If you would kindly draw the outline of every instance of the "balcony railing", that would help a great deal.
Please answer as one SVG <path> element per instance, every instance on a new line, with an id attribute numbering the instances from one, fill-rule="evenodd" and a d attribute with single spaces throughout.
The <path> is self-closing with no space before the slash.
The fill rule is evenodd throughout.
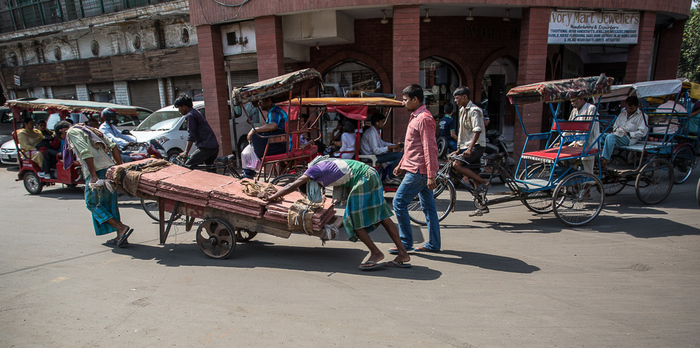
<path id="1" fill-rule="evenodd" d="M 173 0 L 8 0 L 0 4 L 0 33 L 6 33 L 51 24 L 59 23 L 111 13 L 133 8 L 167 2 Z"/>

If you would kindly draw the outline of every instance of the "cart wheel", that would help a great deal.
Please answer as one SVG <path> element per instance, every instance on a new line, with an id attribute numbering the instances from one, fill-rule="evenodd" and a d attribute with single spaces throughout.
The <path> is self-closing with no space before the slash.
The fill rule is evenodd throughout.
<path id="1" fill-rule="evenodd" d="M 552 202 L 551 200 L 552 194 L 551 190 L 543 190 L 540 191 L 529 193 L 526 198 L 522 200 L 522 203 L 530 210 L 538 214 L 544 214 L 552 212 Z M 543 163 L 536 163 L 527 167 L 525 171 L 522 171 L 518 176 L 518 180 L 535 179 L 542 179 L 547 180 L 549 176 L 551 167 Z"/>
<path id="2" fill-rule="evenodd" d="M 236 229 L 236 240 L 239 242 L 247 242 L 253 239 L 257 234 L 257 232 L 252 232 L 248 230 L 244 229 Z"/>
<path id="3" fill-rule="evenodd" d="M 204 220 L 199 227 L 196 234 L 196 241 L 201 251 L 206 255 L 212 258 L 219 259 L 225 259 L 234 251 L 236 244 L 236 236 L 232 227 L 226 222 L 216 218 Z"/>
<path id="4" fill-rule="evenodd" d="M 669 194 L 673 185 L 673 169 L 671 165 L 667 160 L 660 158 L 654 158 L 643 166 L 636 179 L 635 186 L 637 197 L 645 204 L 656 204 L 662 202 Z"/>
<path id="5" fill-rule="evenodd" d="M 29 170 L 23 177 L 23 181 L 25 188 L 29 193 L 33 195 L 37 195 L 41 193 L 44 185 L 41 181 L 37 174 Z"/>
<path id="6" fill-rule="evenodd" d="M 617 194 L 624 189 L 626 180 L 624 180 L 617 176 L 611 176 L 603 172 L 603 187 L 607 196 L 612 196 Z M 626 159 L 619 155 L 616 155 L 611 158 L 608 165 L 610 167 L 619 168 L 627 165 Z"/>
<path id="7" fill-rule="evenodd" d="M 700 180 L 699 178 L 698 183 L 696 189 L 696 198 L 698 202 L 698 205 L 700 205 Z"/>
<path id="8" fill-rule="evenodd" d="M 300 176 L 301 176 L 301 173 L 297 174 L 285 174 L 278 176 L 270 182 L 271 184 L 279 186 L 285 186 L 293 182 Z"/>
<path id="9" fill-rule="evenodd" d="M 695 164 L 695 155 L 693 150 L 690 145 L 681 145 L 674 153 L 671 158 L 671 163 L 673 164 L 674 182 L 676 184 L 680 184 L 686 181 L 691 174 Z"/>
<path id="10" fill-rule="evenodd" d="M 437 186 L 433 191 L 433 195 L 435 200 L 435 204 L 438 217 L 438 221 L 442 221 L 454 208 L 456 200 L 456 191 L 452 182 L 446 177 L 442 175 L 438 175 L 437 180 Z M 423 226 L 427 225 L 426 219 L 421 206 L 418 196 L 417 196 L 408 204 L 408 211 L 410 220 L 415 223 Z"/>
<path id="11" fill-rule="evenodd" d="M 557 186 L 555 189 L 552 202 L 553 209 L 556 217 L 564 223 L 570 226 L 581 226 L 593 220 L 601 211 L 604 203 L 605 195 L 602 182 L 597 177 L 590 173 L 586 172 L 576 172 L 566 176 Z"/>
<path id="12" fill-rule="evenodd" d="M 155 221 L 159 222 L 159 210 L 157 201 L 149 200 L 145 200 L 142 198 L 140 198 L 140 203 L 142 208 L 149 217 Z M 166 210 L 164 217 L 166 221 L 170 221 L 171 212 Z M 182 215 L 177 214 L 175 219 L 177 219 Z"/>

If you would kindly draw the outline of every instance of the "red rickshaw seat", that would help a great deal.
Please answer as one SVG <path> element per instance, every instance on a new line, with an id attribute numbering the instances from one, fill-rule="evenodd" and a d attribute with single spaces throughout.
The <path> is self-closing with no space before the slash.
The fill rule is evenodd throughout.
<path id="1" fill-rule="evenodd" d="M 563 146 L 560 153 L 558 147 L 556 147 L 538 151 L 527 152 L 522 154 L 522 158 L 529 160 L 533 160 L 548 163 L 553 163 L 559 160 L 564 160 L 582 156 L 583 147 L 577 147 Z M 591 148 L 584 156 L 594 155 L 599 152 L 599 148 Z M 559 155 L 557 159 L 557 154 Z"/>

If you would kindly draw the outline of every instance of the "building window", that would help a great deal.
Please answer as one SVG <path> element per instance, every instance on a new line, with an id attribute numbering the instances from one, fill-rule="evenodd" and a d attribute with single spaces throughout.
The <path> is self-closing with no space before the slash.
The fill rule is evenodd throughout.
<path id="1" fill-rule="evenodd" d="M 60 47 L 56 47 L 53 51 L 54 57 L 56 61 L 61 61 L 62 59 L 62 53 Z"/>
<path id="2" fill-rule="evenodd" d="M 16 53 L 14 52 L 10 52 L 8 56 L 8 61 L 10 65 L 10 66 L 14 67 L 18 66 L 18 58 Z"/>
<path id="3" fill-rule="evenodd" d="M 352 97 L 359 97 L 362 92 L 381 92 L 381 84 L 377 73 L 366 65 L 358 62 L 344 62 L 329 70 L 323 77 L 325 89 L 320 96 L 335 97 L 339 96 Z"/>
<path id="4" fill-rule="evenodd" d="M 452 96 L 452 92 L 461 85 L 459 77 L 456 70 L 452 65 L 436 57 L 431 57 L 420 61 L 419 84 L 424 88 L 425 104 L 433 115 L 437 115 L 442 114 L 445 103 L 454 103 Z"/>
<path id="5" fill-rule="evenodd" d="M 135 50 L 140 50 L 141 48 L 141 39 L 140 35 L 136 34 L 133 36 L 132 43 Z"/>
<path id="6" fill-rule="evenodd" d="M 98 57 L 100 52 L 100 47 L 98 42 L 94 40 L 93 40 L 91 44 L 91 51 L 94 57 Z"/>
<path id="7" fill-rule="evenodd" d="M 184 44 L 188 44 L 190 41 L 190 34 L 188 28 L 183 28 L 181 31 L 181 42 Z"/>

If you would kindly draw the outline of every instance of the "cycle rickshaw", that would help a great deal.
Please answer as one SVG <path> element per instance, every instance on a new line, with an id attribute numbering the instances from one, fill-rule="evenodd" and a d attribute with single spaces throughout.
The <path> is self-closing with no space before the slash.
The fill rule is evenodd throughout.
<path id="1" fill-rule="evenodd" d="M 299 143 L 300 134 L 316 131 L 308 127 L 316 124 L 317 120 L 311 121 L 301 124 L 298 117 L 298 113 L 294 114 L 288 107 L 286 111 L 289 117 L 286 123 L 286 133 L 273 135 L 261 135 L 253 128 L 255 133 L 262 138 L 267 139 L 267 142 L 256 179 L 257 180 L 262 176 L 263 181 L 267 182 L 283 174 L 301 172 L 312 159 L 318 155 L 318 148 L 313 145 L 301 147 Z M 233 89 L 231 99 L 232 105 L 241 107 L 243 113 L 253 125 L 252 117 L 243 106 L 248 103 L 254 103 L 267 98 L 273 98 L 274 103 L 294 99 L 297 95 L 299 100 L 303 100 L 301 94 L 315 87 L 322 87 L 322 78 L 319 72 L 313 69 L 309 68 Z M 287 144 L 285 153 L 277 154 L 267 154 L 271 144 Z"/>
<path id="2" fill-rule="evenodd" d="M 489 200 L 486 194 L 474 200 L 478 209 L 499 203 L 519 200 L 532 211 L 539 213 L 547 213 L 553 211 L 556 217 L 567 225 L 576 226 L 583 225 L 593 220 L 600 212 L 604 204 L 605 194 L 600 176 L 581 170 L 580 161 L 589 157 L 599 162 L 598 138 L 589 139 L 591 130 L 598 126 L 598 115 L 584 115 L 571 120 L 559 118 L 563 103 L 574 99 L 594 97 L 609 93 L 612 80 L 604 75 L 598 76 L 545 82 L 515 87 L 506 94 L 514 105 L 526 139 L 516 170 L 519 175 L 515 176 L 503 165 L 502 156 L 496 155 L 487 158 L 487 166 L 492 166 L 505 177 L 510 194 Z M 542 102 L 549 106 L 553 119 L 551 132 L 528 133 L 523 113 L 518 106 L 538 102 Z M 450 209 L 454 209 L 455 197 L 454 186 L 449 176 L 449 168 L 443 167 L 438 174 L 438 187 L 433 191 L 436 197 L 450 196 L 444 199 L 452 202 L 447 211 L 438 214 L 448 214 Z M 527 151 L 533 142 L 539 148 L 539 141 L 546 141 L 545 150 Z M 583 146 L 575 147 L 566 145 L 574 141 L 583 141 Z M 538 112 L 534 117 L 541 117 Z"/>
<path id="3" fill-rule="evenodd" d="M 619 146 L 616 154 L 611 158 L 610 163 L 602 178 L 607 196 L 612 196 L 622 191 L 625 186 L 634 186 L 637 197 L 645 204 L 659 204 L 670 194 L 674 183 L 678 184 L 687 180 L 696 164 L 696 156 L 698 148 L 697 135 L 689 134 L 688 129 L 691 108 L 690 95 L 691 86 L 689 82 L 678 79 L 672 80 L 650 81 L 626 85 L 613 86 L 611 93 L 601 97 L 601 102 L 611 102 L 623 100 L 629 96 L 637 96 L 640 100 L 640 107 L 647 117 L 648 135 L 633 145 Z M 658 105 L 668 95 L 675 96 L 674 101 Z"/>

